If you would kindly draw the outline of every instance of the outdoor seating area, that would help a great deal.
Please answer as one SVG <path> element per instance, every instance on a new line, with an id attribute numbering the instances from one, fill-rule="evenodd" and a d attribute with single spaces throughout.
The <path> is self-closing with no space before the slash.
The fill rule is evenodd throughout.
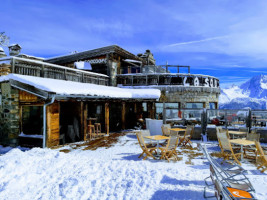
<path id="1" fill-rule="evenodd" d="M 177 161 L 178 160 L 177 153 L 177 146 L 180 145 L 184 146 L 188 145 L 191 147 L 192 142 L 190 140 L 193 133 L 193 126 L 189 126 L 185 129 L 179 128 L 171 128 L 170 124 L 164 124 L 161 126 L 162 134 L 163 135 L 150 135 L 150 131 L 148 130 L 149 129 L 145 130 L 136 131 L 136 134 L 140 147 L 143 151 L 139 158 L 143 157 L 144 161 L 147 157 L 151 157 L 154 159 L 164 159 L 170 162 L 170 159 L 173 158 Z M 182 135 L 178 134 L 181 132 L 185 133 Z M 146 140 L 148 143 L 143 142 Z"/>

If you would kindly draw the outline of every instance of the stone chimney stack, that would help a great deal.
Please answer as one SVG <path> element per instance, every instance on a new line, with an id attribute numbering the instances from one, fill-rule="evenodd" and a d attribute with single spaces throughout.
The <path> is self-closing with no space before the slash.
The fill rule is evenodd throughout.
<path id="1" fill-rule="evenodd" d="M 15 56 L 19 55 L 22 48 L 21 47 L 19 44 L 13 44 L 9 46 L 8 45 L 9 51 L 9 55 L 11 56 Z"/>
<path id="2" fill-rule="evenodd" d="M 0 58 L 8 56 L 5 54 L 5 53 L 3 48 L 1 46 L 0 49 Z"/>

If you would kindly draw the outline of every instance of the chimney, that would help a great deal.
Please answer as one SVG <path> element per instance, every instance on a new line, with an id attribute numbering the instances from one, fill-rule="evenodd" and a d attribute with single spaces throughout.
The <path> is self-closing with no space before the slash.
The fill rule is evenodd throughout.
<path id="1" fill-rule="evenodd" d="M 19 44 L 13 44 L 9 46 L 8 45 L 9 51 L 9 55 L 11 56 L 15 56 L 19 55 L 22 48 L 21 47 Z"/>
<path id="2" fill-rule="evenodd" d="M 1 46 L 0 49 L 0 58 L 8 56 L 5 54 L 5 53 L 3 48 Z"/>

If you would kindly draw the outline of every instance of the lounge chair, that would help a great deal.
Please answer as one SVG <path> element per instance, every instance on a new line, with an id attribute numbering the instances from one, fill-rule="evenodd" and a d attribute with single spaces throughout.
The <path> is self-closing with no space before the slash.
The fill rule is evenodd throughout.
<path id="1" fill-rule="evenodd" d="M 244 173 L 245 171 L 243 168 L 238 165 L 235 165 L 229 168 L 225 168 L 220 165 L 215 159 L 211 157 L 207 151 L 206 146 L 204 146 L 204 147 L 200 145 L 200 147 L 210 164 L 210 175 L 209 177 L 205 179 L 206 186 L 204 189 L 204 197 L 206 198 L 213 197 L 217 197 L 217 199 L 255 199 L 251 193 L 251 192 L 255 192 L 255 190 L 249 180 Z M 207 189 L 214 190 L 215 188 L 215 196 L 208 196 L 206 195 L 207 191 L 206 192 Z M 211 178 L 212 184 L 208 184 L 207 181 L 208 178 Z"/>
<path id="2" fill-rule="evenodd" d="M 166 147 L 162 147 L 158 148 L 161 150 L 162 155 L 160 159 L 165 159 L 169 161 L 167 162 L 171 161 L 168 159 L 174 156 L 178 162 L 178 159 L 176 151 L 179 141 L 179 136 L 175 134 L 171 134 L 167 144 Z"/>
<path id="3" fill-rule="evenodd" d="M 151 147 L 144 142 L 144 139 L 141 133 L 142 132 L 137 132 L 136 135 L 140 146 L 143 151 L 139 156 L 138 158 L 140 158 L 146 154 L 146 156 L 142 159 L 145 160 L 148 158 L 146 157 L 153 157 L 151 158 L 155 159 L 154 155 L 152 154 L 153 150 L 156 154 L 156 147 Z"/>
<path id="4" fill-rule="evenodd" d="M 179 145 L 182 144 L 180 145 L 186 146 L 188 144 L 192 147 L 191 143 L 192 145 L 191 139 L 193 135 L 194 131 L 194 126 L 190 125 L 188 125 L 185 131 L 184 136 L 183 135 L 180 139 L 180 141 Z"/>
<path id="5" fill-rule="evenodd" d="M 257 169 L 261 169 L 262 168 L 261 172 L 263 172 L 267 170 L 267 159 L 266 155 L 265 155 L 263 150 L 259 142 L 257 141 L 255 141 L 256 151 L 257 152 L 256 159 L 257 163 L 260 159 L 262 163 L 257 167 Z"/>

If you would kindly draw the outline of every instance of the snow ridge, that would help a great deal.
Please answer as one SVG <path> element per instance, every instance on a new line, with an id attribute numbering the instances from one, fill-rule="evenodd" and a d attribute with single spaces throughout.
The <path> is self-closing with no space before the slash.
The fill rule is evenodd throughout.
<path id="1" fill-rule="evenodd" d="M 266 109 L 267 99 L 267 75 L 259 75 L 251 78 L 251 79 L 239 86 L 233 85 L 230 87 L 225 89 L 221 89 L 221 94 L 219 99 L 220 107 L 220 108 L 225 109 L 241 109 L 246 107 L 250 107 L 252 109 Z"/>

